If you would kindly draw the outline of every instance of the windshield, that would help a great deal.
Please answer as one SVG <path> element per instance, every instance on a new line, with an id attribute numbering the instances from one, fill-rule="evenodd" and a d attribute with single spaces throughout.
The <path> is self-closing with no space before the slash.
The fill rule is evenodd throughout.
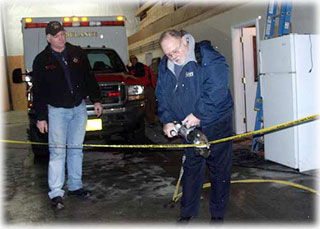
<path id="1" fill-rule="evenodd" d="M 113 73 L 123 72 L 127 71 L 121 59 L 118 55 L 114 50 L 100 49 L 88 49 L 86 50 L 89 61 L 91 68 L 91 70 L 95 71 Z"/>

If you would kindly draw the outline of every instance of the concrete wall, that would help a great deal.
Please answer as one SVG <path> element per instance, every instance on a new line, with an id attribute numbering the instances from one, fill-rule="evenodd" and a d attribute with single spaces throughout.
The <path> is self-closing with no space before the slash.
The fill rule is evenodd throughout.
<path id="1" fill-rule="evenodd" d="M 138 1 L 120 0 L 113 1 L 99 0 L 70 0 L 66 1 L 58 0 L 53 1 L 41 0 L 5 0 L 2 4 L 3 9 L 4 31 L 4 35 L 6 43 L 8 68 L 9 78 L 11 78 L 12 71 L 16 68 L 20 68 L 24 69 L 23 58 L 23 47 L 21 27 L 21 18 L 26 17 L 77 16 L 103 16 L 122 15 L 126 16 L 126 21 L 127 35 L 129 36 L 137 31 L 139 23 L 138 19 L 135 17 L 135 13 L 138 8 Z M 14 110 L 23 110 L 27 109 L 27 103 L 25 95 L 26 92 L 24 84 L 14 84 L 10 81 L 10 86 L 12 95 L 13 107 Z M 5 92 L 2 97 L 6 97 Z"/>

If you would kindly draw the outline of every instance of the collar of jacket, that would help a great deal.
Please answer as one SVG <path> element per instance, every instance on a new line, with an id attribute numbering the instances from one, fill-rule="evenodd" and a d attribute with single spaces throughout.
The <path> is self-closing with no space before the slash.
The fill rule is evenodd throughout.
<path id="1" fill-rule="evenodd" d="M 183 66 L 187 64 L 187 63 L 192 61 L 196 62 L 195 53 L 195 41 L 192 35 L 191 34 L 187 34 L 183 36 L 187 40 L 188 44 L 188 52 L 186 56 L 185 62 L 181 65 Z M 174 67 L 175 63 L 169 59 L 167 59 L 167 67 L 174 75 Z"/>
<path id="2" fill-rule="evenodd" d="M 73 47 L 76 47 L 67 42 L 64 50 L 68 51 L 67 52 L 67 55 L 70 60 L 71 60 L 79 55 L 80 58 L 80 54 L 78 54 L 76 49 Z M 50 62 L 58 62 L 58 61 L 54 56 L 51 49 L 50 44 L 48 44 L 45 49 L 45 51 L 46 59 Z"/>
<path id="3" fill-rule="evenodd" d="M 68 55 L 69 53 L 72 54 L 73 52 L 73 47 L 76 47 L 67 42 L 65 46 L 65 49 L 63 50 L 67 50 Z M 50 46 L 50 44 L 48 44 L 45 49 L 46 54 L 49 55 L 50 55 L 52 50 Z"/>

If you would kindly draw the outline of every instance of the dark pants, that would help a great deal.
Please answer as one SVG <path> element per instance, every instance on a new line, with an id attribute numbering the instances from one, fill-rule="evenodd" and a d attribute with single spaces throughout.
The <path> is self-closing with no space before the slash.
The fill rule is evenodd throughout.
<path id="1" fill-rule="evenodd" d="M 183 174 L 182 181 L 183 195 L 181 199 L 181 216 L 183 217 L 196 216 L 198 213 L 198 209 L 202 190 L 202 186 L 204 182 L 206 165 L 208 166 L 210 173 L 210 181 L 211 185 L 210 196 L 210 211 L 212 217 L 224 217 L 229 199 L 232 161 L 232 141 L 229 141 L 211 145 L 211 154 L 207 159 L 196 155 L 193 148 L 186 148 L 185 151 L 186 159 L 183 165 L 184 172 Z M 213 125 L 203 129 L 204 134 L 208 137 L 209 141 L 218 139 L 232 135 L 232 116 L 229 115 L 221 121 Z"/>

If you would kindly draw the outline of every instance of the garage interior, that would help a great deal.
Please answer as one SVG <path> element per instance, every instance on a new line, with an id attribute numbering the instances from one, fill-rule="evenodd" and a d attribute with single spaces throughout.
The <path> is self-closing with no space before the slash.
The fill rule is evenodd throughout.
<path id="1" fill-rule="evenodd" d="M 2 94 L 1 107 L 1 188 L 1 223 L 5 226 L 51 226 L 64 225 L 68 226 L 83 225 L 104 226 L 121 225 L 129 227 L 137 225 L 148 226 L 175 226 L 179 215 L 179 198 L 172 202 L 179 177 L 183 150 L 178 148 L 168 149 L 131 149 L 95 147 L 85 147 L 84 151 L 83 176 L 84 184 L 93 194 L 90 198 L 84 201 L 73 198 L 65 198 L 67 208 L 61 212 L 53 211 L 48 203 L 47 166 L 47 158 L 34 157 L 30 144 L 19 144 L 5 140 L 29 142 L 28 131 L 28 108 L 25 84 L 16 84 L 12 82 L 12 73 L 15 68 L 24 68 L 21 22 L 22 17 L 104 16 L 125 15 L 128 41 L 128 54 L 137 56 L 139 61 L 151 67 L 157 74 L 157 63 L 163 55 L 159 45 L 160 34 L 167 29 L 185 30 L 194 36 L 196 41 L 209 40 L 215 49 L 225 56 L 230 69 L 230 87 L 234 101 L 234 135 L 241 135 L 256 130 L 256 118 L 258 113 L 255 104 L 258 79 L 263 69 L 259 52 L 265 39 L 269 1 L 175 1 L 171 0 L 119 1 L 112 3 L 100 0 L 46 3 L 46 10 L 41 5 L 42 1 L 26 1 L 14 0 L 1 3 L 0 31 L 1 77 Z M 264 137 L 246 136 L 234 140 L 231 194 L 224 226 L 258 225 L 267 227 L 290 226 L 303 226 L 316 227 L 318 223 L 318 171 L 320 166 L 317 154 L 320 145 L 316 140 L 319 127 L 319 120 L 311 120 L 268 133 Z M 289 30 L 290 35 L 318 35 L 318 3 L 311 1 L 304 2 L 293 0 Z M 313 130 L 304 132 L 302 138 L 308 140 L 304 146 L 301 140 L 300 145 L 308 149 L 304 155 L 293 156 L 293 144 L 299 144 L 295 142 L 273 142 L 277 132 L 297 129 L 302 124 Z M 146 125 L 145 132 L 146 138 L 140 144 L 180 144 L 183 140 L 178 137 L 172 140 L 167 139 L 163 134 L 161 122 L 157 122 L 155 126 Z M 201 199 L 199 214 L 190 225 L 209 226 L 209 189 L 205 184 Z M 122 138 L 116 135 L 108 139 L 96 139 L 84 142 L 88 144 L 129 144 Z M 307 114 L 303 113 L 302 117 L 319 114 L 319 101 L 315 101 L 319 94 L 315 89 L 308 97 L 312 112 Z M 280 109 L 286 109 L 287 103 L 275 109 L 274 103 L 279 99 L 273 94 L 274 99 L 266 110 L 267 105 L 263 102 L 265 114 L 270 113 L 276 117 L 281 115 Z M 313 59 L 312 74 L 318 74 L 317 59 Z M 286 85 L 282 85 L 284 91 L 279 97 L 286 96 Z M 284 123 L 283 119 L 279 118 L 274 125 Z M 275 35 L 266 40 L 276 39 L 282 36 Z M 319 45 L 314 44 L 314 50 L 319 51 Z M 297 97 L 293 92 L 288 99 Z M 313 88 L 320 84 L 318 79 Z M 269 94 L 264 87 L 264 95 Z"/>

